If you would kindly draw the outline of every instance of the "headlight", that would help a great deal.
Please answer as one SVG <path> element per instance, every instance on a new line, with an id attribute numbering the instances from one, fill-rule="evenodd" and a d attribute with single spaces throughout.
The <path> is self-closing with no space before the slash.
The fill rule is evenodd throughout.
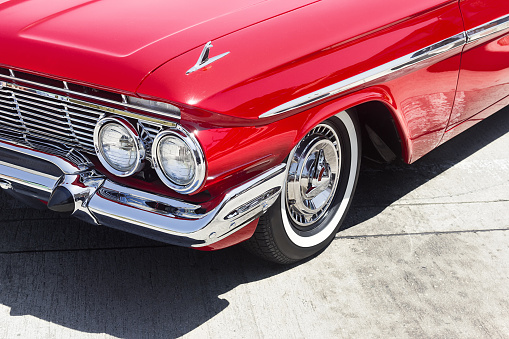
<path id="1" fill-rule="evenodd" d="M 182 130 L 162 131 L 155 139 L 152 146 L 152 154 L 154 162 L 154 167 L 161 180 L 169 187 L 180 193 L 187 194 L 194 192 L 201 187 L 205 177 L 206 167 L 203 153 L 196 139 L 192 136 Z"/>
<path id="2" fill-rule="evenodd" d="M 110 172 L 115 175 L 123 177 L 131 175 L 140 170 L 143 166 L 142 160 L 145 158 L 145 150 L 141 141 L 136 131 L 130 123 L 123 119 L 110 117 L 100 120 L 96 126 L 94 132 L 94 144 L 97 155 L 103 166 Z"/>

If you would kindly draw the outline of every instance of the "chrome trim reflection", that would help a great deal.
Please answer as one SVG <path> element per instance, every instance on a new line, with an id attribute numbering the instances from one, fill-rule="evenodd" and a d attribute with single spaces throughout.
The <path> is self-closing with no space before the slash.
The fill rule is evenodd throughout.
<path id="1" fill-rule="evenodd" d="M 463 46 L 466 42 L 466 34 L 463 32 L 452 37 L 448 38 L 410 54 L 404 56 L 375 68 L 321 89 L 295 99 L 274 108 L 260 115 L 259 118 L 265 118 L 285 113 L 317 102 L 357 87 L 367 84 L 390 74 L 415 65 L 428 59 Z"/>
<path id="2" fill-rule="evenodd" d="M 220 240 L 241 229 L 262 214 L 275 202 L 281 191 L 285 174 L 286 164 L 282 164 L 270 169 L 251 180 L 230 190 L 217 206 L 197 219 L 188 219 L 180 217 L 173 217 L 172 214 L 157 213 L 144 208 L 139 208 L 138 203 L 130 204 L 122 203 L 104 196 L 100 190 L 92 198 L 88 206 L 90 210 L 97 219 L 99 223 L 117 228 L 141 227 L 179 238 L 186 238 L 192 247 L 200 247 L 209 245 Z M 165 204 L 178 206 L 183 203 L 171 198 L 165 198 L 160 196 L 123 187 L 123 193 L 132 196 L 139 196 L 143 193 L 143 199 L 150 199 L 164 202 Z M 116 190 L 120 186 L 106 179 L 101 189 Z M 252 197 L 262 197 L 254 202 Z M 235 210 L 241 213 L 233 215 Z M 215 234 L 214 238 L 209 236 Z"/>
<path id="3" fill-rule="evenodd" d="M 12 89 L 35 94 L 65 103 L 73 104 L 101 111 L 105 113 L 114 114 L 147 121 L 171 127 L 177 126 L 175 122 L 165 120 L 151 117 L 122 110 L 111 107 L 93 103 L 69 97 L 65 95 L 61 95 L 32 88 L 2 81 L 0 81 L 0 88 L 4 87 L 5 88 Z M 57 109 L 53 108 L 55 111 L 65 111 Z M 82 110 L 86 112 L 86 109 Z M 95 114 L 98 112 L 92 112 Z"/>
<path id="4" fill-rule="evenodd" d="M 29 148 L 24 145 L 16 145 L 13 141 L 0 137 L 0 147 L 12 151 L 31 157 L 32 157 L 47 161 L 55 165 L 65 174 L 75 174 L 92 167 L 92 163 L 83 155 L 73 149 L 69 150 L 65 153 L 66 157 L 52 154 L 53 150 L 49 150 L 46 152 Z M 72 157 L 72 161 L 68 160 Z"/>
<path id="5" fill-rule="evenodd" d="M 140 191 L 134 191 L 124 186 L 109 181 L 107 187 L 101 187 L 98 193 L 103 197 L 119 203 L 155 213 L 189 219 L 197 219 L 202 218 L 205 214 L 202 210 L 201 205 L 198 205 L 184 202 L 153 194 Z"/>
<path id="6" fill-rule="evenodd" d="M 205 45 L 195 65 L 186 72 L 186 76 L 187 75 L 196 71 L 222 58 L 230 53 L 231 52 L 226 52 L 217 56 L 213 57 L 209 59 L 209 55 L 211 47 L 213 47 L 211 41 L 210 41 L 205 44 Z"/>
<path id="7" fill-rule="evenodd" d="M 65 93 L 62 96 L 68 96 L 68 94 L 72 94 L 78 96 L 104 102 L 111 104 L 119 105 L 125 107 L 148 112 L 167 117 L 179 119 L 181 118 L 180 112 L 179 108 L 175 106 L 175 113 L 157 111 L 151 109 L 130 104 L 124 101 L 120 102 L 84 93 L 73 91 L 68 89 L 68 82 L 63 81 L 64 88 L 56 87 L 38 82 L 28 80 L 16 77 L 12 69 L 9 69 L 10 76 L 0 74 L 0 78 L 3 78 L 36 86 L 50 89 L 56 91 Z"/>
<path id="8" fill-rule="evenodd" d="M 30 195 L 48 201 L 53 191 L 58 187 L 63 187 L 69 191 L 74 199 L 74 209 L 72 215 L 88 222 L 122 229 L 135 233 L 143 233 L 148 230 L 154 231 L 161 236 L 161 240 L 174 244 L 197 247 L 206 246 L 218 241 L 241 229 L 260 216 L 275 202 L 281 191 L 285 176 L 286 164 L 281 164 L 264 172 L 247 182 L 231 189 L 218 204 L 205 211 L 201 206 L 119 185 L 107 179 L 92 168 L 81 168 L 64 158 L 0 141 L 0 147 L 14 151 L 27 158 L 34 157 L 56 164 L 64 172 L 70 169 L 75 173 L 65 173 L 60 177 L 50 175 L 9 163 L 5 161 L 0 164 L 0 188 L 15 191 L 20 194 Z M 165 205 L 170 209 L 162 209 L 153 203 Z"/>
<path id="9" fill-rule="evenodd" d="M 488 36 L 495 34 L 504 30 L 509 29 L 509 13 L 508 15 L 498 18 L 492 21 L 487 23 L 471 29 L 466 32 L 468 41 L 466 42 L 470 43 Z"/>

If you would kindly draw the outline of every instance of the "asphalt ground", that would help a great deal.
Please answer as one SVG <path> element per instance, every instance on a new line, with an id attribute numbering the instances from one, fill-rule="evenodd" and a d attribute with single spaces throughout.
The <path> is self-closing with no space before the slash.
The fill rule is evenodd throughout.
<path id="1" fill-rule="evenodd" d="M 303 338 L 509 338 L 509 106 L 501 111 L 450 141 L 412 165 L 363 166 L 354 203 L 344 227 L 326 251 L 309 261 L 289 267 L 274 266 L 261 261 L 236 247 L 216 252 L 202 252 L 170 246 L 104 227 L 90 225 L 55 213 L 26 208 L 0 192 L 0 337 L 5 338 L 169 338 L 181 336 L 195 338 L 244 338 L 267 337 Z"/>

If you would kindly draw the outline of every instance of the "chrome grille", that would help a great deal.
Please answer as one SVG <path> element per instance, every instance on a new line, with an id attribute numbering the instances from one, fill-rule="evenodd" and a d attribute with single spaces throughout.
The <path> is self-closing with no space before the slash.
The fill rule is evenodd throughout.
<path id="1" fill-rule="evenodd" d="M 144 120 L 142 115 L 123 110 L 121 106 L 127 106 L 120 102 L 116 105 L 108 105 L 98 104 L 89 99 L 94 97 L 90 95 L 68 90 L 69 86 L 78 86 L 61 81 L 61 88 L 55 87 L 56 80 L 47 79 L 51 86 L 44 82 L 45 78 L 29 75 L 29 80 L 18 77 L 10 69 L 8 75 L 0 71 L 0 135 L 13 139 L 20 140 L 29 145 L 40 144 L 45 141 L 64 146 L 70 150 L 74 149 L 88 153 L 95 154 L 93 142 L 93 132 L 97 122 L 106 115 L 115 114 L 131 118 L 136 117 L 138 131 L 146 146 L 148 160 L 150 160 L 150 150 L 152 141 L 164 125 L 176 124 L 161 120 L 163 124 L 155 123 L 153 119 Z M 95 101 L 113 103 L 116 94 L 102 91 L 98 91 L 103 97 L 97 97 Z M 121 95 L 117 95 L 119 102 L 123 99 Z M 89 93 L 94 91 L 82 86 Z M 39 81 L 34 83 L 34 78 Z M 50 92 L 47 88 L 54 90 Z M 69 92 L 75 95 L 70 96 Z M 107 95 L 108 99 L 103 98 Z"/>
<path id="2" fill-rule="evenodd" d="M 61 100 L 60 96 L 49 97 L 35 91 L 28 91 L 20 86 L 6 84 L 0 91 L 1 104 L 0 109 L 0 121 L 3 129 L 18 133 L 23 136 L 32 136 L 63 144 L 88 152 L 94 152 L 93 139 L 93 132 L 96 122 L 106 114 L 104 112 Z"/>

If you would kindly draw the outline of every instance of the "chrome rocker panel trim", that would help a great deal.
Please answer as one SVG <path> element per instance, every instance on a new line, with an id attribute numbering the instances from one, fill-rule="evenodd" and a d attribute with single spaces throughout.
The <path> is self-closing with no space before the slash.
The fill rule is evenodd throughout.
<path id="1" fill-rule="evenodd" d="M 58 187 L 64 187 L 72 194 L 74 201 L 74 210 L 71 215 L 93 224 L 98 224 L 120 229 L 154 239 L 177 245 L 192 247 L 208 246 L 236 232 L 261 215 L 275 202 L 281 191 L 285 174 L 286 164 L 281 164 L 230 190 L 216 207 L 208 211 L 204 211 L 201 206 L 119 185 L 97 173 L 91 164 L 79 166 L 64 158 L 15 144 L 5 139 L 0 139 L 0 148 L 18 153 L 20 157 L 41 159 L 57 166 L 63 174 L 59 177 L 4 161 L 0 162 L 0 188 L 43 200 L 48 201 Z M 157 209 L 153 206 L 165 206 L 167 209 Z"/>

